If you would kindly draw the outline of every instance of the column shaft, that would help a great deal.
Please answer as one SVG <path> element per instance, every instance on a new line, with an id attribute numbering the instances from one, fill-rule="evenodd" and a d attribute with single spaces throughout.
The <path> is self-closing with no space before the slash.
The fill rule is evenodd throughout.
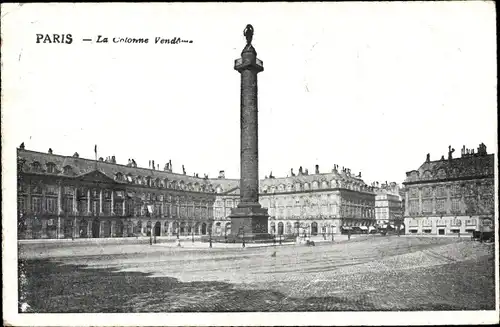
<path id="1" fill-rule="evenodd" d="M 241 202 L 248 203 L 258 203 L 258 119 L 257 96 L 257 72 L 251 69 L 246 69 L 241 72 L 241 108 L 240 112 L 241 146 L 241 178 L 240 182 L 241 198 Z"/>

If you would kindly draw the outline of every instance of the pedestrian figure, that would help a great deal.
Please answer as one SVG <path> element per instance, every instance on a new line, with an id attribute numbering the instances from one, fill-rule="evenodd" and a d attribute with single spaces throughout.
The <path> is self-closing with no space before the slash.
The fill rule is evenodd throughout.
<path id="1" fill-rule="evenodd" d="M 348 240 L 350 240 L 351 236 L 351 232 L 349 229 L 348 234 Z"/>

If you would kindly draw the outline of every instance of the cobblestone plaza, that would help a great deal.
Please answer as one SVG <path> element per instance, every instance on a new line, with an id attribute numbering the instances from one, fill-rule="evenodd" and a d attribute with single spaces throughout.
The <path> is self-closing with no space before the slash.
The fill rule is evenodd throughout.
<path id="1" fill-rule="evenodd" d="M 360 235 L 348 240 L 340 237 L 334 242 L 318 240 L 317 246 L 291 245 L 240 248 L 222 244 L 211 249 L 206 244 L 186 242 L 183 247 L 176 247 L 174 243 L 149 244 L 146 239 L 139 239 L 134 243 L 107 243 L 103 240 L 84 240 L 63 244 L 59 241 L 26 241 L 19 245 L 20 270 L 19 275 L 20 303 L 28 303 L 30 312 L 150 312 L 277 311 L 468 310 L 494 310 L 495 297 L 493 244 L 474 242 L 469 238 L 447 237 L 389 237 Z"/>

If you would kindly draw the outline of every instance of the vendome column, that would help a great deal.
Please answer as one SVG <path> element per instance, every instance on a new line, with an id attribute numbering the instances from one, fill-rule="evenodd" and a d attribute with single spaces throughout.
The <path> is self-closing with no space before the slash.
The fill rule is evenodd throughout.
<path id="1" fill-rule="evenodd" d="M 268 238 L 267 230 L 268 222 L 268 215 L 267 208 L 262 208 L 259 202 L 258 150 L 258 127 L 257 74 L 263 71 L 263 64 L 261 60 L 257 59 L 257 54 L 251 43 L 253 36 L 253 27 L 248 24 L 244 31 L 247 43 L 241 54 L 241 58 L 236 59 L 234 69 L 238 71 L 241 75 L 241 93 L 240 116 L 241 141 L 240 164 L 241 177 L 240 182 L 240 201 L 237 208 L 233 208 L 230 216 L 231 220 L 231 234 L 234 236 L 238 235 L 241 239 L 242 235 L 247 239 Z"/>

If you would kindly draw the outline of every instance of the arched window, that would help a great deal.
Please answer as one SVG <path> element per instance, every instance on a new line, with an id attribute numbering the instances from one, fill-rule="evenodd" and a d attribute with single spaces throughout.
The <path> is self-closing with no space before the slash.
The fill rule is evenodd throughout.
<path id="1" fill-rule="evenodd" d="M 314 221 L 311 225 L 311 233 L 314 237 L 315 236 L 318 234 L 318 224 L 315 222 Z"/>
<path id="2" fill-rule="evenodd" d="M 279 222 L 278 225 L 278 235 L 283 235 L 284 231 L 284 227 L 283 222 Z"/>

